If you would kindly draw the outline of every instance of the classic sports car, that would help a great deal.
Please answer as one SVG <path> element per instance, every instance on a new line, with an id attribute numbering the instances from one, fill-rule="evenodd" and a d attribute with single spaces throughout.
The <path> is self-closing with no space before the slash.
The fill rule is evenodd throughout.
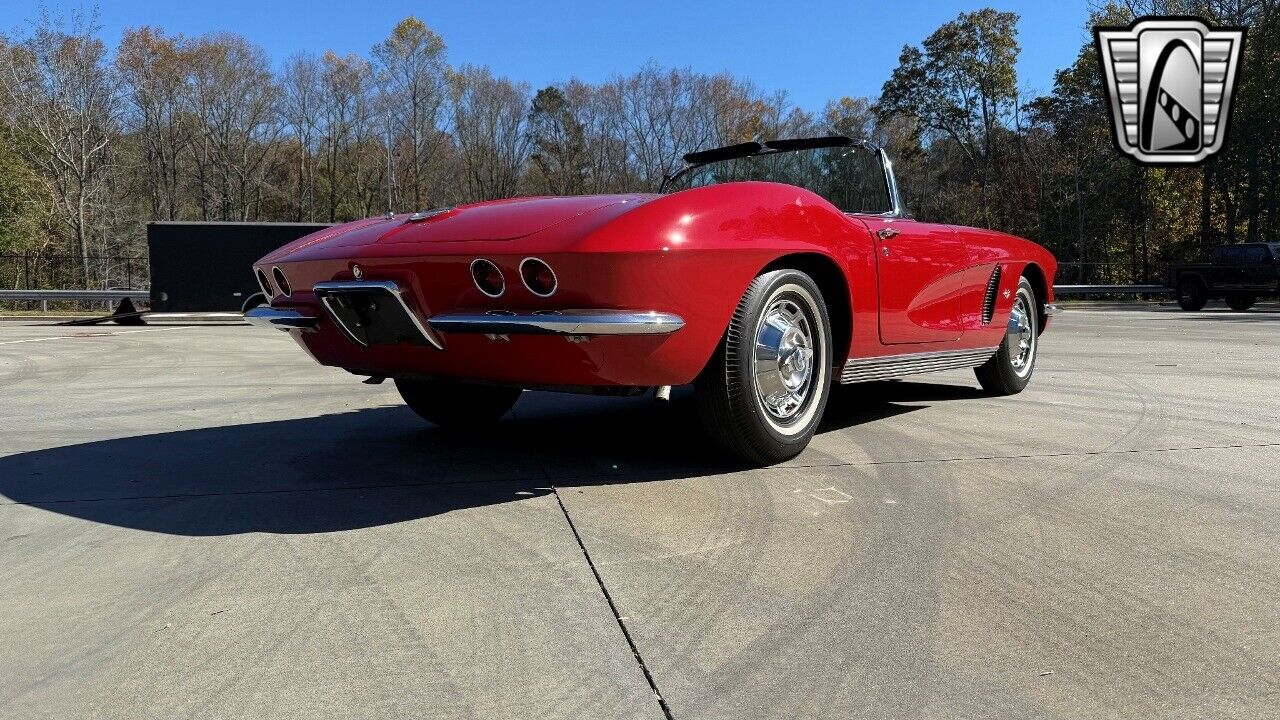
<path id="1" fill-rule="evenodd" d="M 409 407 L 439 425 L 473 425 L 498 419 L 530 388 L 626 395 L 648 392 L 667 398 L 672 386 L 693 383 L 700 415 L 709 434 L 728 451 L 755 463 L 772 463 L 795 456 L 808 444 L 822 416 L 832 384 L 879 380 L 936 370 L 974 367 L 981 386 L 993 394 L 1017 394 L 1032 378 L 1040 335 L 1053 312 L 1054 256 L 1032 242 L 997 232 L 913 221 L 902 206 L 888 156 L 876 146 L 843 136 L 745 143 L 686 155 L 684 169 L 667 180 L 660 194 L 518 198 L 360 220 L 306 236 L 260 259 L 254 270 L 270 305 L 247 312 L 249 321 L 286 330 L 318 361 L 378 381 L 391 377 Z"/>

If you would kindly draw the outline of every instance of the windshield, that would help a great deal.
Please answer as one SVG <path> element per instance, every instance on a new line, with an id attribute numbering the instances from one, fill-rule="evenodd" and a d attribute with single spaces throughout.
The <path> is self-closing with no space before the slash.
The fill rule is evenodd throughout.
<path id="1" fill-rule="evenodd" d="M 807 189 L 826 199 L 842 211 L 850 213 L 883 214 L 893 211 L 884 169 L 876 151 L 859 146 L 823 147 L 791 151 L 775 152 L 721 160 L 688 169 L 671 180 L 667 185 L 668 193 L 722 183 L 745 181 L 763 181 L 789 184 Z"/>

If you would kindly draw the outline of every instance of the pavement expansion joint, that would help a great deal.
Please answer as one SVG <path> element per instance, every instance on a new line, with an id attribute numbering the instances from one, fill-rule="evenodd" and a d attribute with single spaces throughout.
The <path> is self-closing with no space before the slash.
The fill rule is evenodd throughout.
<path id="1" fill-rule="evenodd" d="M 558 487 L 553 487 L 553 493 L 575 539 L 582 552 L 599 588 L 607 603 L 633 655 L 648 684 L 653 692 L 666 720 L 673 720 L 674 716 L 656 684 L 654 677 L 648 668 L 623 619 L 614 600 L 611 595 L 561 497 Z"/>

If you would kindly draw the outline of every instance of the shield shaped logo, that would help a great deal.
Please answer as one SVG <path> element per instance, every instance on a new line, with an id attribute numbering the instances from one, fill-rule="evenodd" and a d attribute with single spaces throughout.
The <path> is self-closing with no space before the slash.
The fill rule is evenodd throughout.
<path id="1" fill-rule="evenodd" d="M 1111 106 L 1114 138 L 1119 150 L 1146 164 L 1191 164 L 1201 162 L 1221 149 L 1227 133 L 1232 99 L 1245 33 L 1243 28 L 1211 29 L 1199 18 L 1142 18 L 1127 28 L 1096 28 L 1095 35 Z"/>

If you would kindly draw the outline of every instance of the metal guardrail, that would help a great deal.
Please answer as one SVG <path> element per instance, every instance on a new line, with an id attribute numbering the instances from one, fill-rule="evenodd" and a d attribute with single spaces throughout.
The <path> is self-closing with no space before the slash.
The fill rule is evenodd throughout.
<path id="1" fill-rule="evenodd" d="M 150 300 L 150 290 L 25 290 L 21 289 L 15 290 L 0 289 L 0 300 L 56 300 L 79 301 L 115 301 L 127 299 L 136 300 Z"/>
<path id="2" fill-rule="evenodd" d="M 54 290 L 0 289 L 0 301 L 40 301 L 42 312 L 47 312 L 49 301 L 112 302 L 128 302 L 150 299 L 150 291 L 129 289 L 117 290 Z"/>
<path id="3" fill-rule="evenodd" d="M 1067 295 L 1138 294 L 1166 294 L 1173 293 L 1174 289 L 1161 285 L 1054 285 L 1054 296 Z"/>

